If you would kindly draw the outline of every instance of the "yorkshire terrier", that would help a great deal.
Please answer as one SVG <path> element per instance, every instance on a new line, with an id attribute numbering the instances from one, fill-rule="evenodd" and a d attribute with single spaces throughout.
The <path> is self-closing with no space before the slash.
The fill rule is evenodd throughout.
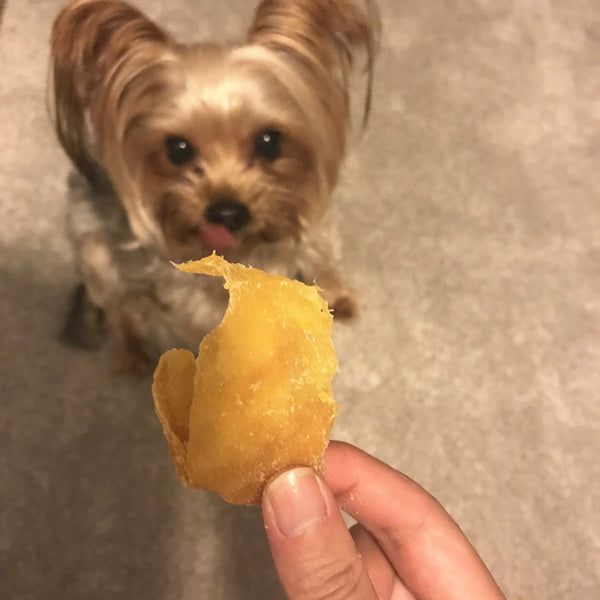
<path id="1" fill-rule="evenodd" d="M 132 371 L 146 370 L 163 350 L 177 345 L 196 349 L 200 340 L 221 319 L 228 297 L 219 280 L 182 274 L 169 263 L 201 258 L 216 251 L 230 260 L 318 285 L 337 318 L 351 318 L 358 309 L 354 294 L 339 273 L 337 241 L 326 215 L 345 150 L 350 114 L 349 98 L 350 74 L 357 52 L 365 56 L 367 82 L 364 115 L 368 116 L 379 23 L 374 0 L 261 0 L 243 45 L 180 44 L 140 11 L 120 0 L 74 0 L 57 16 L 52 33 L 53 112 L 59 140 L 79 173 L 71 177 L 67 226 L 84 283 L 78 289 L 62 336 L 72 343 L 93 347 L 109 329 L 119 341 L 121 369 Z"/>

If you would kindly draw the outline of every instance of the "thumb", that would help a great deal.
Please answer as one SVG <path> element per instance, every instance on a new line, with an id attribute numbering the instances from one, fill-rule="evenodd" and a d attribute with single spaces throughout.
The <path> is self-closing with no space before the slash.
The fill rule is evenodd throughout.
<path id="1" fill-rule="evenodd" d="M 275 564 L 282 584 L 290 600 L 322 600 L 344 598 L 348 600 L 376 600 L 376 595 L 365 567 L 338 508 L 334 497 L 324 481 L 309 468 L 299 468 L 284 473 L 272 481 L 266 488 L 262 503 L 265 526 Z"/>

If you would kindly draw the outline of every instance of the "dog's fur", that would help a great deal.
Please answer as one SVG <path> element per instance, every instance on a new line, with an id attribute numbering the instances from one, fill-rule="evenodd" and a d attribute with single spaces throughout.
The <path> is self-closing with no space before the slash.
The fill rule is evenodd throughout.
<path id="1" fill-rule="evenodd" d="M 365 111 L 368 115 L 378 20 L 373 0 L 263 0 L 258 6 L 245 44 L 225 46 L 208 43 L 181 45 L 137 9 L 119 0 L 75 0 L 57 16 L 52 34 L 54 117 L 59 140 L 79 172 L 70 182 L 69 230 L 85 285 L 75 291 L 74 305 L 64 332 L 66 339 L 84 345 L 95 345 L 103 328 L 111 329 L 120 341 L 122 369 L 136 370 L 153 361 L 160 352 L 176 344 L 196 348 L 201 338 L 222 316 L 227 297 L 220 280 L 178 273 L 169 262 L 197 259 L 216 251 L 228 259 L 320 285 L 336 317 L 350 317 L 357 311 L 355 297 L 338 273 L 334 234 L 325 223 L 327 210 L 345 150 L 349 112 L 349 75 L 356 52 L 365 52 L 368 78 Z"/>

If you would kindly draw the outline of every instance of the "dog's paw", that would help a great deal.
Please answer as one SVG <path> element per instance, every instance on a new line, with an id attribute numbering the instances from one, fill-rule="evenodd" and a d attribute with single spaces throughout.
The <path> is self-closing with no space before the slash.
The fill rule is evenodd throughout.
<path id="1" fill-rule="evenodd" d="M 332 308 L 334 317 L 336 319 L 344 321 L 348 321 L 356 317 L 358 313 L 358 304 L 355 298 L 351 296 L 342 296 L 334 303 Z"/>
<path id="2" fill-rule="evenodd" d="M 65 345 L 91 350 L 99 349 L 106 337 L 107 331 L 106 319 L 104 311 L 93 303 L 89 297 L 84 284 L 79 284 L 72 293 L 69 310 L 64 324 L 60 334 L 60 339 Z"/>
<path id="3" fill-rule="evenodd" d="M 357 300 L 353 292 L 346 289 L 339 289 L 335 290 L 328 290 L 323 292 L 323 295 L 333 313 L 334 319 L 341 321 L 349 321 L 357 316 L 359 311 L 359 308 Z"/>
<path id="4" fill-rule="evenodd" d="M 116 345 L 114 353 L 114 359 L 113 370 L 117 375 L 126 376 L 142 377 L 152 373 L 157 363 L 160 354 L 147 336 L 143 322 L 139 315 L 128 313 L 124 310 L 113 323 L 115 323 Z"/>
<path id="5" fill-rule="evenodd" d="M 118 376 L 140 378 L 150 375 L 157 362 L 155 358 L 142 352 L 136 352 L 126 346 L 118 343 L 114 353 L 112 369 L 113 373 Z"/>

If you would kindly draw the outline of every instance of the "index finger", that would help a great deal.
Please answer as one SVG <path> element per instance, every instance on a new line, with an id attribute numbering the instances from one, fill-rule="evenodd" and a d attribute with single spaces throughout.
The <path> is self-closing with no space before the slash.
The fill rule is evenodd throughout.
<path id="1" fill-rule="evenodd" d="M 325 454 L 325 478 L 334 493 L 341 508 L 357 520 L 375 537 L 406 587 L 417 597 L 423 600 L 435 600 L 441 597 L 451 600 L 474 598 L 481 600 L 505 600 L 504 596 L 465 535 L 440 504 L 425 490 L 409 478 L 355 447 L 341 442 L 331 442 Z"/>

